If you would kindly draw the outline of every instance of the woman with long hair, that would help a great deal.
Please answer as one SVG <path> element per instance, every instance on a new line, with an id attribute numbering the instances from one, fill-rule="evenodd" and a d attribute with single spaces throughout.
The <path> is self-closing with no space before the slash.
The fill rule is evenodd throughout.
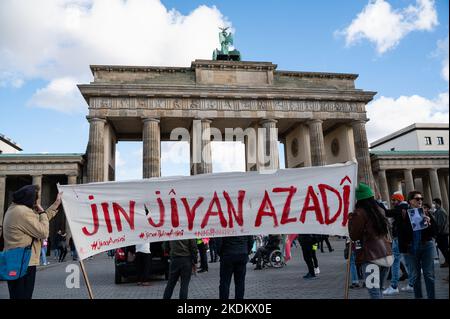
<path id="1" fill-rule="evenodd" d="M 362 265 L 365 280 L 365 284 L 372 299 L 378 299 L 382 298 L 382 288 L 384 279 L 386 276 L 389 268 L 393 262 L 391 243 L 388 222 L 383 210 L 378 204 L 374 197 L 374 193 L 370 187 L 361 182 L 356 190 L 356 198 L 357 200 L 354 211 L 349 216 L 349 234 L 352 241 L 359 241 L 361 248 L 356 250 L 356 263 Z"/>

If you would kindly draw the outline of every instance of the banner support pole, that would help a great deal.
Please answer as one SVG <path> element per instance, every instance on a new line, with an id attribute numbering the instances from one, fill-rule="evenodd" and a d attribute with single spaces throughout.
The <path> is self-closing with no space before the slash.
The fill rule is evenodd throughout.
<path id="1" fill-rule="evenodd" d="M 345 286 L 344 295 L 344 299 L 348 299 L 349 291 L 349 285 L 350 273 L 350 269 L 352 250 L 352 241 L 350 238 L 349 244 L 349 248 L 347 265 L 346 270 Z"/>
<path id="2" fill-rule="evenodd" d="M 79 262 L 83 275 L 83 277 L 85 281 L 87 287 L 89 298 L 89 299 L 93 300 L 94 298 L 92 290 L 87 273 L 84 266 L 83 260 L 80 260 Z"/>

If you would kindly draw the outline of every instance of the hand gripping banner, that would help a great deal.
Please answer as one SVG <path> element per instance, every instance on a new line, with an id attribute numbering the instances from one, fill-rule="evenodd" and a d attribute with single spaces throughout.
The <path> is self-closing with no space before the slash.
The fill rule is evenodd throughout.
<path id="1" fill-rule="evenodd" d="M 278 170 L 270 174 L 251 172 L 221 173 L 148 179 L 133 181 L 95 183 L 74 185 L 58 185 L 59 192 L 63 192 L 62 201 L 77 251 L 81 260 L 101 252 L 121 247 L 149 242 L 196 238 L 267 234 L 322 234 L 347 236 L 348 215 L 354 207 L 354 194 L 357 178 L 357 165 L 354 161 L 345 163 L 326 166 Z"/>

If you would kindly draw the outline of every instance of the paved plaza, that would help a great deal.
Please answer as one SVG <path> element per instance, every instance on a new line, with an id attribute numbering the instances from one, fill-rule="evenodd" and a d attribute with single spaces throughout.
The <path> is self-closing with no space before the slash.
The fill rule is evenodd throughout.
<path id="1" fill-rule="evenodd" d="M 273 269 L 267 268 L 261 271 L 253 270 L 254 266 L 249 263 L 247 269 L 245 298 L 251 299 L 344 299 L 344 285 L 346 264 L 343 255 L 344 243 L 343 239 L 333 239 L 331 242 L 335 250 L 330 254 L 326 248 L 324 253 L 318 252 L 318 259 L 321 272 L 318 279 L 308 281 L 301 278 L 306 272 L 306 267 L 303 261 L 300 248 L 293 248 L 293 258 L 283 269 Z M 104 253 L 96 256 L 91 260 L 86 260 L 85 263 L 93 289 L 94 297 L 101 299 L 161 299 L 166 283 L 163 276 L 153 278 L 151 286 L 145 287 L 138 286 L 134 283 L 114 284 L 114 261 Z M 70 264 L 78 264 L 71 261 L 59 264 L 57 263 L 38 269 L 34 294 L 34 299 L 87 299 L 87 291 L 81 276 L 80 283 L 80 288 L 66 288 L 66 267 Z M 208 272 L 193 276 L 190 284 L 189 299 L 218 299 L 219 271 L 219 263 L 210 263 Z M 448 283 L 442 280 L 448 273 L 448 268 L 440 269 L 436 260 L 436 296 L 440 299 L 449 299 Z M 369 297 L 366 288 L 350 289 L 349 299 L 364 299 Z M 0 299 L 8 299 L 8 290 L 5 282 L 0 282 Z M 401 293 L 387 299 L 413 299 L 413 293 Z M 178 298 L 179 285 L 176 285 L 173 298 Z M 234 297 L 234 286 L 232 285 L 230 297 Z M 407 283 L 402 281 L 401 286 Z M 51 257 L 49 261 L 55 261 Z"/>

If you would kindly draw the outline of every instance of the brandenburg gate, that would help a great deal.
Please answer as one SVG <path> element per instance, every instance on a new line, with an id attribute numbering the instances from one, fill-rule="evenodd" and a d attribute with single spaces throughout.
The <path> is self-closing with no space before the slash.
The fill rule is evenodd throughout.
<path id="1" fill-rule="evenodd" d="M 277 70 L 277 65 L 269 62 L 255 62 L 212 60 L 196 60 L 187 67 L 125 66 L 93 65 L 91 69 L 94 77 L 93 82 L 78 86 L 89 107 L 88 119 L 90 127 L 87 155 L 87 182 L 114 180 L 115 170 L 115 146 L 118 141 L 143 141 L 143 178 L 160 177 L 161 163 L 161 141 L 178 140 L 178 134 L 172 133 L 182 131 L 190 133 L 191 157 L 191 174 L 212 173 L 210 142 L 227 135 L 227 130 L 239 128 L 246 133 L 250 128 L 258 132 L 251 142 L 247 134 L 243 140 L 233 139 L 244 143 L 246 147 L 246 170 L 261 170 L 278 168 L 279 160 L 277 141 L 284 143 L 286 167 L 306 167 L 345 162 L 356 158 L 358 162 L 358 179 L 374 186 L 365 125 L 367 121 L 365 105 L 372 100 L 376 93 L 355 88 L 356 74 L 282 71 Z M 267 160 L 249 161 L 256 153 L 266 155 Z"/>

